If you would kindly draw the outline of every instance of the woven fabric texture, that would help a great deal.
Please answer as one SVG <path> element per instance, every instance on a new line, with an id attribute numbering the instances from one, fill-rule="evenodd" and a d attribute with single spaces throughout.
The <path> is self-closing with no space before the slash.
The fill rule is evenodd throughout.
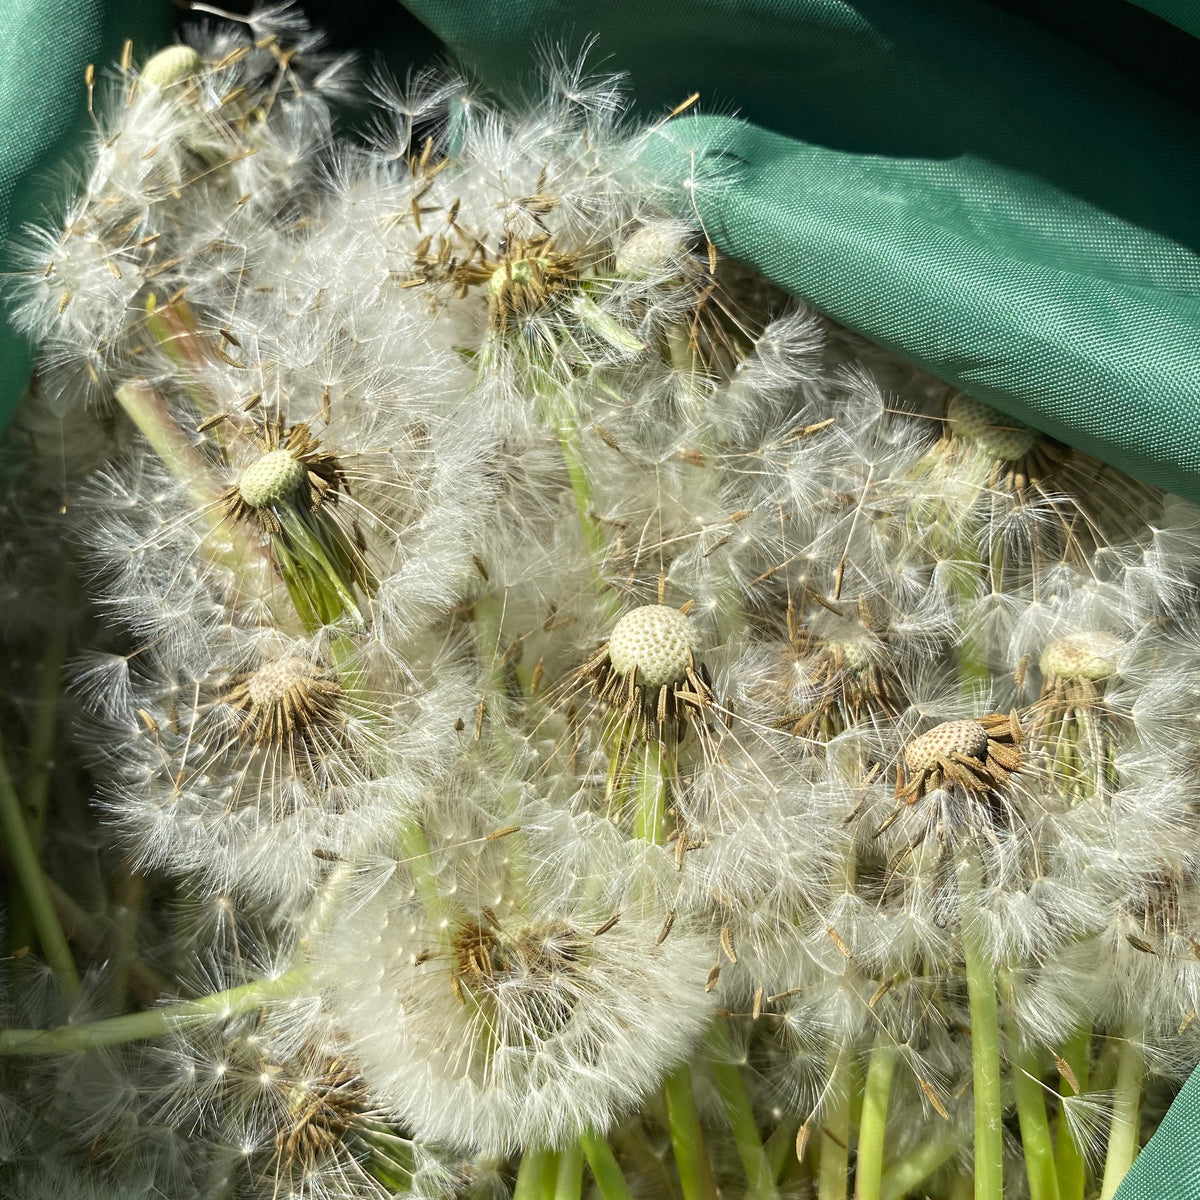
<path id="1" fill-rule="evenodd" d="M 119 58 L 123 41 L 130 37 L 141 52 L 167 41 L 173 18 L 170 4 L 127 0 L 0 0 L 0 273 L 13 270 L 12 240 L 26 223 L 50 219 L 62 209 L 71 186 L 70 165 L 79 163 L 77 149 L 88 128 L 84 74 L 87 64 L 95 64 L 98 78 Z M 0 291 L 0 428 L 12 411 L 28 376 L 33 351 L 10 327 L 3 295 Z"/>

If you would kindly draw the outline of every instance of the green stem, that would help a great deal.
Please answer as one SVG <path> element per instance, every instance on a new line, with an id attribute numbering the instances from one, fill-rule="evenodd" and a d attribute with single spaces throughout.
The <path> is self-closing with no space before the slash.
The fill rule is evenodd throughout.
<path id="1" fill-rule="evenodd" d="M 170 413 L 166 405 L 151 385 L 144 381 L 133 381 L 122 386 L 116 393 L 117 401 L 173 477 L 187 484 L 192 499 L 199 510 L 207 514 L 214 509 L 218 498 L 217 489 L 213 485 L 208 465 Z"/>
<path id="2" fill-rule="evenodd" d="M 764 1149 L 774 1181 L 779 1181 L 786 1166 L 793 1159 L 800 1122 L 796 1119 L 781 1119 L 780 1123 L 768 1137 L 764 1145 Z"/>
<path id="3" fill-rule="evenodd" d="M 36 846 L 40 846 L 44 831 L 50 780 L 54 765 L 55 734 L 57 730 L 62 679 L 62 668 L 67 646 L 67 629 L 61 622 L 49 636 L 39 668 L 39 680 L 36 701 L 36 716 L 31 730 L 28 774 L 24 786 L 24 806 L 31 838 Z"/>
<path id="4" fill-rule="evenodd" d="M 1073 1034 L 1064 1047 L 1062 1057 L 1074 1078 L 1073 1082 L 1060 1074 L 1059 1094 L 1064 1098 L 1060 1111 L 1056 1148 L 1056 1173 L 1058 1178 L 1061 1200 L 1084 1200 L 1086 1185 L 1086 1162 L 1083 1152 L 1065 1118 L 1065 1106 L 1071 1096 L 1077 1095 L 1074 1084 L 1078 1084 L 1079 1094 L 1088 1089 L 1090 1068 L 1091 1030 L 1084 1026 Z"/>
<path id="5" fill-rule="evenodd" d="M 304 968 L 297 968 L 276 978 L 257 981 L 197 999 L 80 1025 L 68 1025 L 50 1029 L 0 1029 L 0 1055 L 25 1056 L 87 1051 L 149 1038 L 177 1027 L 217 1019 L 225 1019 L 250 1010 L 270 1000 L 294 995 L 305 976 Z"/>
<path id="6" fill-rule="evenodd" d="M 1018 1049 L 1013 1055 L 1012 1074 L 1023 1150 L 1031 1200 L 1060 1200 L 1059 1185 L 1055 1167 L 1054 1147 L 1045 1106 L 1040 1065 L 1035 1054 Z M 1010 1038 L 1016 1045 L 1017 1031 L 1010 1029 Z"/>
<path id="7" fill-rule="evenodd" d="M 902 1200 L 917 1189 L 926 1179 L 955 1156 L 962 1144 L 953 1137 L 948 1136 L 922 1143 L 907 1156 L 895 1162 L 883 1173 L 879 1192 L 880 1200 Z"/>
<path id="8" fill-rule="evenodd" d="M 988 960 L 968 920 L 962 920 L 962 938 L 970 1014 L 973 1074 L 975 1173 L 975 1200 L 1001 1200 L 1003 1193 L 1003 1142 L 1000 1049 L 998 1010 L 993 964 Z M 972 856 L 960 865 L 960 906 L 965 915 L 978 898 L 974 894 L 980 879 L 980 864 L 972 851 Z"/>
<path id="9" fill-rule="evenodd" d="M 605 1139 L 595 1134 L 588 1133 L 581 1136 L 580 1145 L 601 1196 L 603 1200 L 633 1200 L 632 1194 L 611 1148 Z"/>
<path id="10" fill-rule="evenodd" d="M 603 528 L 595 515 L 593 494 L 587 475 L 584 457 L 577 430 L 572 422 L 564 418 L 559 420 L 557 433 L 584 540 L 598 567 L 603 560 L 606 549 L 606 540 Z"/>
<path id="11" fill-rule="evenodd" d="M 850 1067 L 845 1047 L 833 1046 L 829 1051 L 830 1064 L 829 1107 L 820 1123 L 819 1163 L 817 1195 L 819 1200 L 846 1200 L 849 1174 L 848 1167 L 851 1115 Z"/>
<path id="12" fill-rule="evenodd" d="M 79 979 L 71 952 L 53 904 L 38 852 L 30 836 L 22 809 L 9 772 L 2 742 L 0 740 L 0 825 L 16 877 L 22 890 L 44 957 L 72 997 L 79 992 Z"/>
<path id="13" fill-rule="evenodd" d="M 551 381 L 547 381 L 543 390 L 544 412 L 558 439 L 584 542 L 590 552 L 597 590 L 606 618 L 610 621 L 616 618 L 619 606 L 616 595 L 608 586 L 603 575 L 603 564 L 606 556 L 607 542 L 604 527 L 596 515 L 594 497 L 587 471 L 585 458 L 580 440 L 574 408 L 569 398 Z"/>
<path id="14" fill-rule="evenodd" d="M 778 1195 L 774 1182 L 775 1176 L 766 1154 L 740 1067 L 733 1059 L 733 1051 L 723 1019 L 718 1018 L 710 1032 L 711 1068 L 733 1135 L 736 1149 L 746 1175 L 747 1189 L 743 1195 L 748 1199 L 771 1200 Z"/>
<path id="15" fill-rule="evenodd" d="M 1144 1068 L 1141 1048 L 1136 1038 L 1128 1037 L 1119 1046 L 1114 1103 L 1100 1200 L 1111 1200 L 1138 1152 L 1140 1129 L 1140 1103 Z"/>
<path id="16" fill-rule="evenodd" d="M 668 776 L 667 765 L 664 760 L 662 742 L 653 740 L 645 742 L 642 765 L 637 778 L 636 807 L 633 825 L 633 836 L 660 845 L 666 841 L 666 819 Z"/>
<path id="17" fill-rule="evenodd" d="M 528 1150 L 524 1152 L 520 1162 L 512 1200 L 552 1200 L 555 1194 L 558 1171 L 558 1156 L 553 1150 Z"/>
<path id="18" fill-rule="evenodd" d="M 578 1142 L 562 1150 L 559 1155 L 557 1172 L 552 1195 L 554 1200 L 580 1200 L 582 1194 L 583 1164 L 584 1159 L 582 1146 Z"/>
<path id="19" fill-rule="evenodd" d="M 397 833 L 397 842 L 404 864 L 413 880 L 413 884 L 427 914 L 436 921 L 449 907 L 449 903 L 442 893 L 432 859 L 432 853 L 424 830 L 416 819 L 408 819 L 401 824 Z"/>
<path id="20" fill-rule="evenodd" d="M 663 1085 L 670 1136 L 684 1200 L 716 1200 L 716 1190 L 693 1094 L 691 1072 L 685 1063 L 669 1075 Z"/>
<path id="21" fill-rule="evenodd" d="M 62 677 L 62 667 L 67 645 L 67 630 L 64 622 L 59 621 L 50 633 L 39 665 L 34 720 L 30 731 L 28 765 L 21 793 L 21 808 L 31 844 L 39 857 L 43 841 L 50 781 L 54 766 L 54 755 Z M 36 934 L 21 886 L 14 880 L 10 889 L 9 918 L 10 946 L 14 949 L 30 944 Z M 69 574 L 64 564 L 59 592 L 65 592 Z"/>
<path id="22" fill-rule="evenodd" d="M 877 1034 L 870 1056 L 863 1093 L 862 1110 L 859 1126 L 855 1181 L 855 1200 L 880 1200 L 887 1114 L 894 1073 L 899 1053 L 899 1046 L 885 1028 Z"/>

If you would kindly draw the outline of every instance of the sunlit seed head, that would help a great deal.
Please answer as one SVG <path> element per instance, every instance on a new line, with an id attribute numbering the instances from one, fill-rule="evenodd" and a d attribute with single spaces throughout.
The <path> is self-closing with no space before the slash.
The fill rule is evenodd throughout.
<path id="1" fill-rule="evenodd" d="M 1124 642 L 1115 635 L 1104 632 L 1089 632 L 1064 636 L 1048 644 L 1039 659 L 1039 667 L 1046 678 L 1056 677 L 1067 681 L 1082 680 L 1097 682 L 1109 679 L 1115 674 L 1120 653 L 1124 648 Z"/>
<path id="2" fill-rule="evenodd" d="M 306 471 L 305 465 L 288 450 L 280 449 L 267 452 L 243 471 L 238 483 L 238 492 L 242 501 L 252 508 L 264 508 L 279 503 L 296 495 L 305 479 Z"/>
<path id="3" fill-rule="evenodd" d="M 913 771 L 927 770 L 936 766 L 940 759 L 955 753 L 980 762 L 986 762 L 989 748 L 989 734 L 982 724 L 973 720 L 956 720 L 942 723 L 918 737 L 906 745 L 903 752 L 906 765 Z"/>
<path id="4" fill-rule="evenodd" d="M 615 266 L 618 274 L 633 278 L 642 278 L 656 274 L 681 261 L 686 254 L 686 247 L 673 229 L 657 225 L 650 225 L 637 230 L 618 247 L 615 258 Z"/>
<path id="5" fill-rule="evenodd" d="M 1036 430 L 977 400 L 958 393 L 948 402 L 947 419 L 954 433 L 976 445 L 987 454 L 1001 461 L 1018 460 L 1030 452 L 1038 442 L 1040 435 Z"/>
<path id="6" fill-rule="evenodd" d="M 249 675 L 245 682 L 246 694 L 252 705 L 265 706 L 280 703 L 296 689 L 306 689 L 319 674 L 312 664 L 298 657 L 289 657 L 265 664 Z"/>
<path id="7" fill-rule="evenodd" d="M 699 644 L 698 632 L 688 617 L 676 609 L 660 605 L 646 605 L 633 610 L 621 618 L 614 627 L 608 643 L 608 653 L 613 670 L 623 676 L 635 672 L 638 685 L 654 688 L 682 682 L 685 678 Z"/>
<path id="8" fill-rule="evenodd" d="M 164 89 L 197 74 L 201 66 L 200 56 L 192 47 L 184 45 L 176 45 L 165 48 L 153 55 L 146 63 L 141 73 L 141 78 L 144 83 Z"/>

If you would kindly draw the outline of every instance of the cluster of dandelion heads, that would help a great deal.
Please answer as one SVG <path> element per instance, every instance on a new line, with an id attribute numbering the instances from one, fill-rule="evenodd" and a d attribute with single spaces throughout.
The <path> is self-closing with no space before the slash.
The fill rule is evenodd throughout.
<path id="1" fill-rule="evenodd" d="M 877 1196 L 885 1126 L 890 1161 L 945 1147 L 918 1183 L 946 1196 L 969 1167 L 970 1127 L 1037 1124 L 1024 1082 L 1081 1161 L 1152 1074 L 1173 1082 L 1200 1057 L 1199 727 L 1196 722 L 1200 554 L 1196 511 L 865 344 L 714 250 L 693 207 L 696 188 L 721 184 L 649 167 L 644 151 L 676 118 L 639 124 L 614 79 L 553 61 L 523 107 L 502 108 L 462 79 L 422 72 L 402 88 L 329 55 L 295 10 L 276 6 L 193 30 L 185 42 L 95 82 L 96 147 L 60 227 L 29 231 L 14 299 L 17 325 L 42 347 L 27 402 L 0 466 L 1 562 L 27 602 L 4 620 L 10 641 L 68 609 L 44 543 L 69 545 L 93 622 L 60 651 L 95 822 L 30 817 L 87 980 L 15 985 L 11 1026 L 70 1013 L 77 1028 L 159 1001 L 202 1007 L 135 1014 L 147 1030 L 138 1049 L 82 1052 L 37 1087 L 17 1069 L 0 1094 L 0 1121 L 26 1125 L 18 1100 L 37 1095 L 39 1155 L 63 1144 L 88 1193 L 335 1199 L 526 1192 L 542 1154 L 626 1174 L 634 1195 L 669 1193 L 703 1156 L 731 1195 L 769 1161 L 783 1188 L 843 1195 L 852 1169 Z M 37 790 L 47 728 L 24 700 L 2 716 L 41 749 L 21 766 Z M 373 106 L 365 137 L 340 132 L 334 104 L 353 95 Z M 864 1078 L 875 1097 L 860 1126 L 854 1090 Z M 990 1099 L 974 1091 L 987 1072 L 1011 1082 Z M 42 1195 L 24 1156 L 16 1194 Z"/>

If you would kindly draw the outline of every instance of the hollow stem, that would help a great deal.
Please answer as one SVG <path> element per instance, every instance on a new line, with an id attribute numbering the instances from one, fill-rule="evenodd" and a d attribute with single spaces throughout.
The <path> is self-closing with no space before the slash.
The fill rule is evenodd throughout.
<path id="1" fill-rule="evenodd" d="M 1013 1055 L 1012 1074 L 1022 1145 L 1031 1200 L 1061 1200 L 1055 1164 L 1054 1147 L 1045 1106 L 1040 1066 L 1035 1055 L 1018 1049 Z M 1016 1030 L 1009 1032 L 1015 1046 Z"/>
<path id="2" fill-rule="evenodd" d="M 693 1093 L 691 1072 L 685 1063 L 669 1075 L 663 1085 L 670 1136 L 684 1200 L 716 1200 L 716 1190 Z"/>
<path id="3" fill-rule="evenodd" d="M 0 825 L 14 873 L 22 891 L 44 957 L 63 985 L 72 996 L 79 991 L 79 978 L 66 936 L 58 918 L 36 847 L 30 835 L 22 808 L 8 769 L 3 742 L 0 740 Z"/>
<path id="4" fill-rule="evenodd" d="M 554 1200 L 559 1166 L 558 1154 L 550 1150 L 530 1150 L 525 1151 L 521 1159 L 514 1188 L 512 1200 Z"/>
<path id="5" fill-rule="evenodd" d="M 1128 1036 L 1119 1046 L 1113 1108 L 1100 1200 L 1112 1200 L 1138 1151 L 1140 1130 L 1140 1105 L 1144 1068 L 1142 1050 L 1136 1038 Z"/>
<path id="6" fill-rule="evenodd" d="M 25 1056 L 87 1051 L 149 1038 L 174 1028 L 216 1019 L 225 1019 L 250 1010 L 270 1000 L 294 995 L 305 977 L 304 968 L 297 968 L 273 979 L 259 980 L 201 998 L 80 1025 L 69 1025 L 48 1029 L 0 1029 L 0 1055 Z"/>
<path id="7" fill-rule="evenodd" d="M 603 1200 L 633 1200 L 632 1194 L 611 1148 L 605 1139 L 593 1133 L 581 1135 L 580 1145 L 598 1189 Z"/>
<path id="8" fill-rule="evenodd" d="M 917 1190 L 933 1173 L 953 1158 L 963 1145 L 956 1137 L 946 1136 L 922 1143 L 908 1155 L 892 1164 L 883 1172 L 879 1192 L 880 1200 L 901 1200 Z"/>
<path id="9" fill-rule="evenodd" d="M 881 1193 L 886 1121 L 894 1073 L 900 1048 L 888 1031 L 881 1029 L 877 1035 L 869 1058 L 862 1102 L 862 1111 L 859 1125 L 855 1180 L 855 1200 L 880 1200 Z"/>
<path id="10" fill-rule="evenodd" d="M 432 858 L 432 852 L 424 830 L 416 819 L 410 818 L 400 825 L 397 832 L 397 844 L 416 891 L 427 914 L 434 919 L 439 918 L 449 906 L 442 894 Z"/>
<path id="11" fill-rule="evenodd" d="M 733 1058 L 733 1051 L 723 1020 L 717 1019 L 710 1032 L 711 1068 L 733 1135 L 735 1146 L 747 1178 L 747 1188 L 744 1194 L 747 1199 L 770 1200 L 777 1196 L 774 1173 L 766 1154 L 740 1068 Z"/>
<path id="12" fill-rule="evenodd" d="M 644 746 L 641 766 L 637 774 L 636 805 L 633 826 L 633 836 L 657 844 L 663 844 L 666 839 L 666 819 L 668 780 L 667 763 L 663 754 L 663 743 L 657 740 L 649 740 Z"/>
<path id="13" fill-rule="evenodd" d="M 969 920 L 962 920 L 962 939 L 970 1015 L 973 1077 L 975 1172 L 974 1200 L 1002 1200 L 1003 1191 L 1001 1071 L 998 1008 L 993 964 L 989 961 Z M 981 878 L 981 866 L 973 853 L 959 865 L 960 906 L 965 916 L 974 902 Z"/>
<path id="14" fill-rule="evenodd" d="M 830 1070 L 829 1105 L 820 1124 L 819 1162 L 817 1194 L 819 1200 L 845 1200 L 848 1187 L 848 1168 L 851 1116 L 850 1065 L 844 1047 L 834 1045 L 829 1052 Z"/>
<path id="15" fill-rule="evenodd" d="M 67 642 L 66 622 L 59 620 L 50 632 L 39 664 L 33 724 L 30 730 L 28 764 L 20 793 L 21 809 L 32 847 L 40 857 L 44 834 L 50 781 L 54 766 L 55 737 L 57 731 L 63 667 Z M 10 946 L 15 949 L 28 944 L 35 935 L 32 918 L 19 882 L 13 879 L 10 890 L 9 911 Z M 69 574 L 64 561 L 58 590 L 66 607 Z"/>
<path id="16" fill-rule="evenodd" d="M 557 1171 L 552 1195 L 555 1200 L 580 1200 L 582 1193 L 583 1171 L 584 1156 L 582 1146 L 577 1143 L 566 1148 L 559 1153 Z"/>
<path id="17" fill-rule="evenodd" d="M 783 1119 L 773 1132 L 769 1135 L 764 1144 L 764 1149 L 774 1181 L 779 1181 L 785 1168 L 795 1156 L 794 1152 L 799 1125 L 798 1119 Z"/>
<path id="18" fill-rule="evenodd" d="M 607 548 L 605 530 L 595 511 L 595 503 L 579 433 L 575 409 L 570 397 L 549 378 L 541 381 L 544 418 L 553 429 L 558 440 L 576 509 L 582 538 L 591 556 L 597 594 L 601 597 L 605 615 L 610 621 L 616 617 L 618 610 L 618 599 L 603 577 L 603 565 Z"/>
<path id="19" fill-rule="evenodd" d="M 1065 1098 L 1060 1112 L 1056 1145 L 1056 1168 L 1061 1200 L 1084 1200 L 1086 1185 L 1086 1159 L 1065 1116 L 1065 1105 L 1068 1098 L 1077 1094 L 1087 1090 L 1090 1071 L 1091 1029 L 1084 1027 L 1074 1033 L 1063 1048 L 1062 1058 L 1074 1079 L 1060 1073 L 1059 1094 Z"/>

